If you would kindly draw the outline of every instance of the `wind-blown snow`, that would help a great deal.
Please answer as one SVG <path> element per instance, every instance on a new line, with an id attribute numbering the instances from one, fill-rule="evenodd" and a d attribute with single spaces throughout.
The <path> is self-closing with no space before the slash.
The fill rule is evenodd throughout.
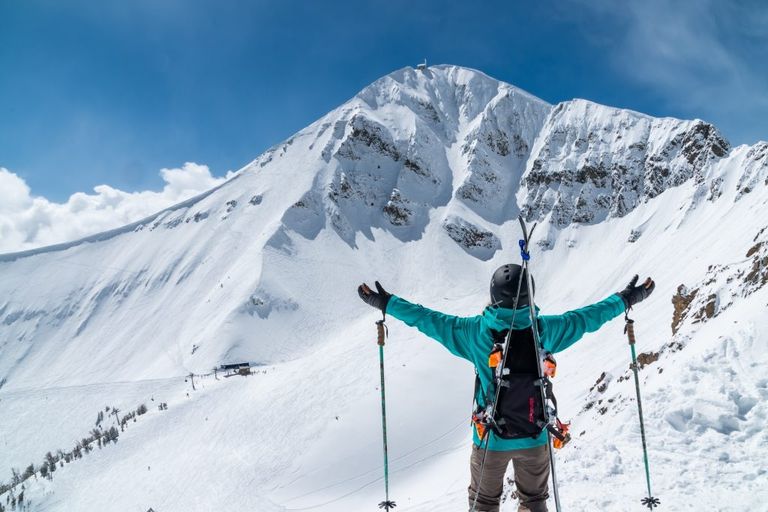
<path id="1" fill-rule="evenodd" d="M 557 313 L 594 302 L 622 288 L 634 272 L 656 278 L 656 293 L 633 312 L 642 360 L 643 397 L 654 487 L 666 510 L 760 510 L 768 498 L 764 469 L 767 386 L 764 350 L 768 222 L 759 213 L 768 201 L 768 144 L 731 148 L 711 124 L 655 118 L 577 100 L 554 106 L 473 70 L 438 65 L 423 71 L 406 68 L 378 80 L 345 104 L 253 161 L 221 187 L 122 229 L 74 243 L 0 258 L 0 482 L 11 481 L 11 469 L 41 463 L 46 452 L 69 448 L 93 427 L 97 412 L 110 405 L 126 411 L 146 402 L 150 412 L 131 423 L 116 442 L 59 468 L 50 482 L 37 475 L 25 483 L 32 510 L 334 510 L 373 510 L 383 497 L 375 312 L 357 299 L 355 286 L 378 279 L 395 294 L 451 314 L 477 315 L 486 303 L 488 278 L 498 265 L 517 260 L 518 212 L 538 222 L 532 263 L 543 313 Z M 473 369 L 415 331 L 390 318 L 386 357 L 392 496 L 403 510 L 466 510 Z M 642 458 L 627 344 L 618 318 L 561 355 L 556 387 L 564 418 L 573 420 L 574 441 L 557 456 L 564 510 L 639 510 L 644 492 Z M 198 376 L 194 391 L 184 375 L 205 374 L 220 363 L 250 361 L 258 371 L 249 377 Z"/>

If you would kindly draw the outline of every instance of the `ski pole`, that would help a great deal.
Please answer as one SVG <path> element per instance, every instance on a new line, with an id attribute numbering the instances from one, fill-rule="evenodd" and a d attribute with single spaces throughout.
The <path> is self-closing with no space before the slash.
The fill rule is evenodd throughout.
<path id="1" fill-rule="evenodd" d="M 470 511 L 475 512 L 482 483 L 488 449 L 490 442 L 490 429 L 486 429 L 483 434 L 482 438 L 480 440 L 480 446 L 482 446 L 485 442 L 485 446 L 483 456 L 481 463 L 481 467 L 480 474 L 477 487 Z"/>
<path id="2" fill-rule="evenodd" d="M 628 313 L 625 313 L 625 331 L 627 335 L 631 351 L 632 362 L 631 366 L 634 374 L 641 434 L 648 496 L 642 499 L 641 503 L 651 509 L 660 505 L 660 500 L 652 496 L 650 478 L 649 466 L 643 417 L 640 390 L 637 360 L 635 346 L 634 321 L 628 317 Z"/>
<path id="3" fill-rule="evenodd" d="M 384 470 L 385 492 L 385 501 L 380 502 L 378 507 L 387 511 L 396 506 L 395 502 L 389 500 L 388 463 L 387 435 L 386 420 L 385 376 L 384 375 L 384 348 L 387 331 L 384 318 L 376 322 L 379 351 L 380 375 L 381 399 L 382 420 L 383 440 Z"/>
<path id="4" fill-rule="evenodd" d="M 527 275 L 527 286 L 530 291 L 531 297 L 531 304 L 529 308 L 534 336 L 534 341 L 536 349 L 537 359 L 539 362 L 543 359 L 540 352 L 541 347 L 536 316 L 532 282 L 528 268 L 528 264 L 530 257 L 527 252 L 528 243 L 526 239 L 524 250 L 521 243 L 521 248 L 527 256 L 524 260 L 523 265 L 524 271 Z M 561 505 L 559 493 L 559 485 L 557 477 L 556 466 L 552 444 L 552 435 L 548 428 L 547 433 L 547 449 L 549 453 L 551 472 L 553 495 L 555 502 L 555 507 L 557 512 L 561 512 Z M 541 386 L 542 398 L 545 410 L 545 418 L 548 425 L 552 420 L 550 411 L 546 401 L 547 397 L 545 391 L 544 386 Z M 541 367 L 539 367 L 539 379 L 543 382 L 546 377 L 542 375 Z"/>

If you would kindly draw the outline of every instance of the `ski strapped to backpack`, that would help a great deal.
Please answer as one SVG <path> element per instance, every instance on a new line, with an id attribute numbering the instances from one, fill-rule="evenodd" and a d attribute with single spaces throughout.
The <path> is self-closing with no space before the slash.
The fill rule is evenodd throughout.
<path id="1" fill-rule="evenodd" d="M 530 259 L 528 245 L 536 225 L 529 232 L 523 218 L 518 216 L 524 238 L 519 241 L 522 263 L 514 304 L 518 304 L 524 275 L 529 296 L 530 329 L 513 330 L 517 308 L 514 308 L 509 331 L 493 332 L 495 344 L 489 355 L 489 365 L 493 370 L 495 393 L 493 401 L 483 394 L 485 408 L 476 407 L 473 413 L 473 420 L 481 445 L 485 444 L 479 479 L 482 480 L 488 447 L 488 436 L 492 432 L 500 438 L 513 439 L 539 436 L 542 430 L 547 430 L 548 445 L 551 440 L 555 448 L 562 448 L 570 439 L 569 424 L 561 422 L 557 417 L 557 403 L 553 393 L 550 378 L 556 375 L 556 361 L 552 355 L 542 351 L 539 336 L 531 275 L 528 270 Z M 561 511 L 553 450 L 549 449 L 553 493 L 557 512 Z M 476 379 L 475 401 L 481 388 L 478 375 Z M 475 510 L 479 493 L 476 492 L 471 511 Z"/>
<path id="2" fill-rule="evenodd" d="M 518 218 L 524 235 L 524 240 L 520 244 L 523 261 L 523 269 L 526 276 L 528 289 L 531 296 L 529 310 L 532 329 L 534 336 L 534 344 L 537 354 L 537 361 L 541 361 L 541 342 L 539 336 L 537 315 L 534 298 L 531 275 L 528 268 L 529 266 L 530 255 L 528 249 L 530 238 L 536 225 L 531 230 L 529 234 L 521 214 Z M 553 449 L 548 449 L 549 454 L 554 497 L 557 512 L 561 512 L 559 493 L 554 454 Z M 548 425 L 552 425 L 552 419 L 557 417 L 553 409 L 545 406 L 545 420 Z M 538 366 L 540 378 L 542 382 L 549 380 L 541 372 L 541 366 Z M 540 387 L 543 400 L 546 403 L 545 389 L 543 385 Z M 551 432 L 548 428 L 548 441 L 551 440 Z"/>

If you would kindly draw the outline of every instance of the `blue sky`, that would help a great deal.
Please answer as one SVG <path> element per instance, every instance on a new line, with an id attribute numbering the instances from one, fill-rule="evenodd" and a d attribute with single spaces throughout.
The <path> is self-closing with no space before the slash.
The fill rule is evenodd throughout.
<path id="1" fill-rule="evenodd" d="M 704 119 L 715 123 L 734 144 L 768 140 L 768 3 L 759 1 L 627 1 L 590 0 L 453 2 L 449 1 L 212 1 L 192 0 L 76 1 L 0 0 L 0 165 L 21 178 L 35 195 L 62 202 L 72 194 L 104 183 L 128 192 L 162 188 L 161 168 L 180 168 L 185 161 L 207 165 L 215 177 L 236 169 L 354 95 L 361 88 L 390 71 L 428 59 L 430 63 L 448 63 L 474 67 L 553 103 L 577 97 L 652 114 Z"/>

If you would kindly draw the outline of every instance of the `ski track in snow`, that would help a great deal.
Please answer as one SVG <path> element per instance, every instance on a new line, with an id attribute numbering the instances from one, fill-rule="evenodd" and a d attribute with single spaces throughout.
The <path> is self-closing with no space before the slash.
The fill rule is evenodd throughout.
<path id="1" fill-rule="evenodd" d="M 716 130 L 698 122 L 654 118 L 577 100 L 555 107 L 473 70 L 440 65 L 423 73 L 405 68 L 374 83 L 350 101 L 255 160 L 219 188 L 122 229 L 64 245 L 0 257 L 0 403 L 0 483 L 56 449 L 70 449 L 94 427 L 97 412 L 111 405 L 126 413 L 144 403 L 150 409 L 110 444 L 58 469 L 51 482 L 37 476 L 24 483 L 31 511 L 171 511 L 252 510 L 262 512 L 375 510 L 384 493 L 375 313 L 356 298 L 356 285 L 378 279 L 390 292 L 452 315 L 478 315 L 486 303 L 488 278 L 498 265 L 517 260 L 518 211 L 540 217 L 532 250 L 538 302 L 546 315 L 593 303 L 624 287 L 634 272 L 655 277 L 655 295 L 634 310 L 639 353 L 659 352 L 659 359 L 640 370 L 653 490 L 665 510 L 768 511 L 767 423 L 768 419 L 767 287 L 746 281 L 750 271 L 767 266 L 755 244 L 768 238 L 766 144 L 735 148 L 722 157 Z M 402 511 L 466 511 L 473 369 L 398 320 L 390 319 L 386 358 L 391 497 Z M 572 420 L 573 442 L 557 453 L 563 510 L 639 511 L 646 489 L 629 350 L 618 318 L 560 355 L 555 387 L 563 418 Z M 184 375 L 208 373 L 216 364 L 243 361 L 254 364 L 255 374 L 247 377 L 197 377 L 194 391 Z M 700 291 L 678 332 L 672 335 L 673 298 L 680 284 Z M 590 389 L 605 371 L 605 390 Z M 501 511 L 516 511 L 516 501 L 507 498 Z M 718 296 L 707 319 L 705 306 L 709 296 Z"/>

